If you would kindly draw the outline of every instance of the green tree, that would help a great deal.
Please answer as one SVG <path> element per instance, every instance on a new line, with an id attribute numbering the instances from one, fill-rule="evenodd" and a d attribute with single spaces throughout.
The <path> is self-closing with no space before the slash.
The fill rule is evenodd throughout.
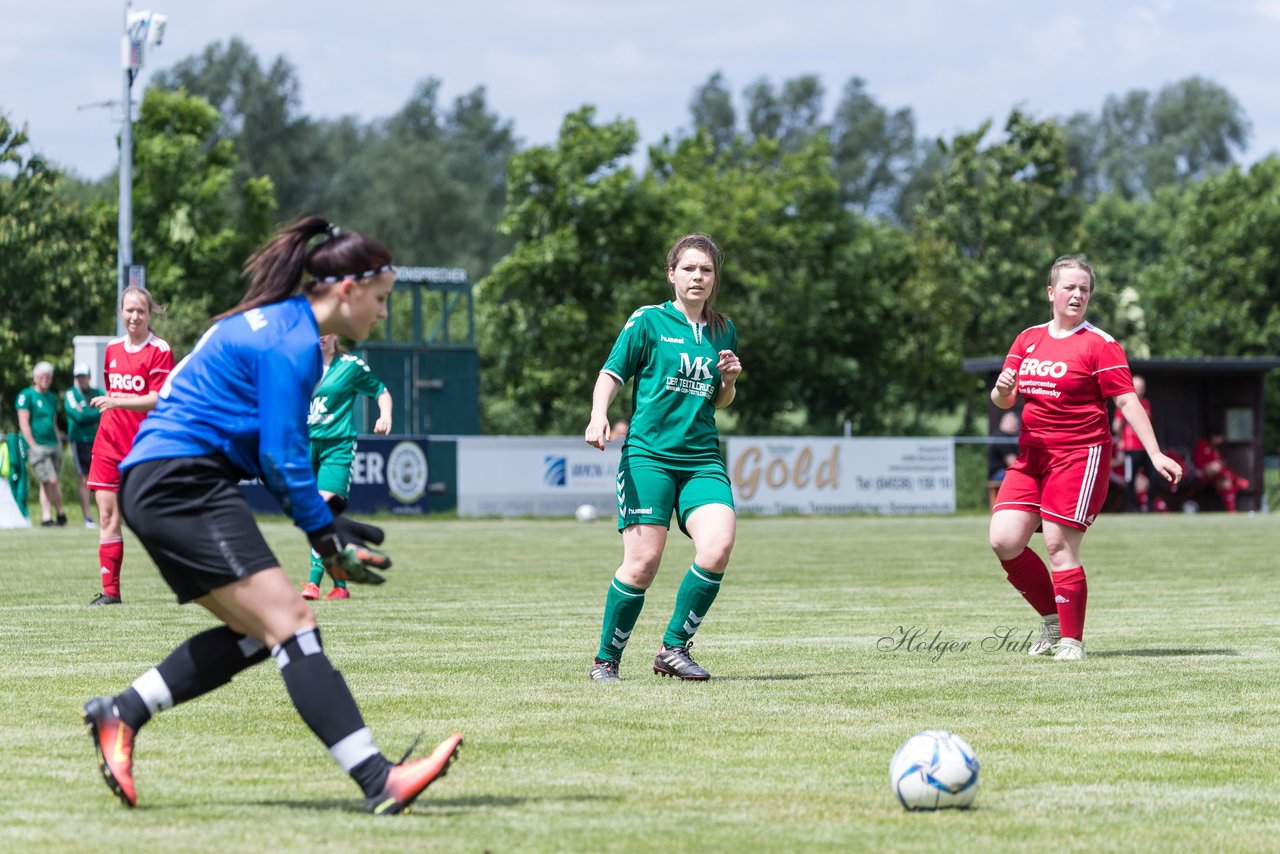
<path id="1" fill-rule="evenodd" d="M 30 370 L 38 360 L 48 360 L 58 371 L 56 383 L 60 388 L 70 383 L 72 337 L 78 334 L 109 333 L 114 327 L 115 266 L 114 221 L 105 205 L 85 205 L 70 199 L 61 185 L 65 178 L 32 152 L 26 128 L 16 128 L 4 115 L 0 115 L 0 262 L 4 308 L 0 318 L 0 412 L 7 427 L 16 427 L 12 406 L 17 391 L 30 384 Z"/>
<path id="2" fill-rule="evenodd" d="M 487 432 L 576 433 L 582 429 L 590 406 L 591 388 L 614 337 L 634 307 L 666 298 L 653 285 L 661 282 L 665 235 L 660 231 L 660 209 L 653 182 L 640 177 L 628 163 L 639 138 L 633 121 L 596 122 L 594 108 L 585 107 L 565 117 L 555 144 L 530 148 L 511 159 L 508 175 L 508 202 L 500 230 L 514 242 L 511 250 L 477 286 L 477 332 L 482 360 L 482 420 Z"/>
<path id="3" fill-rule="evenodd" d="M 919 149 L 916 142 L 914 117 L 911 110 L 906 108 L 891 113 L 871 97 L 862 78 L 853 77 L 847 83 L 835 111 L 831 132 L 833 152 L 844 202 L 875 215 L 895 215 L 903 189 L 918 164 Z"/>
<path id="4" fill-rule="evenodd" d="M 175 92 L 181 90 L 208 101 L 222 116 L 213 139 L 233 141 L 238 153 L 234 180 L 238 184 L 262 175 L 272 178 L 281 214 L 289 219 L 316 210 L 316 186 L 323 186 L 327 164 L 320 155 L 325 145 L 325 127 L 300 114 L 301 93 L 296 71 L 290 63 L 280 56 L 266 68 L 246 42 L 235 36 L 226 43 L 211 43 L 198 55 L 185 58 L 167 70 L 156 72 L 150 87 Z"/>
<path id="5" fill-rule="evenodd" d="M 1248 142 L 1250 124 L 1240 104 L 1225 88 L 1199 77 L 1193 77 L 1162 89 L 1151 104 L 1150 119 L 1152 130 L 1151 145 L 1145 156 L 1146 187 L 1149 194 L 1163 186 L 1199 181 L 1225 169 L 1233 163 L 1235 155 L 1243 152 Z"/>
<path id="6" fill-rule="evenodd" d="M 1152 351 L 1162 356 L 1274 356 L 1280 349 L 1280 160 L 1272 155 L 1246 170 L 1236 166 L 1189 189 L 1179 207 L 1161 258 L 1136 278 L 1149 317 L 1157 319 L 1147 326 Z M 1265 447 L 1274 448 L 1280 440 L 1280 379 L 1273 372 L 1267 384 Z"/>
<path id="7" fill-rule="evenodd" d="M 1201 77 L 1192 77 L 1163 87 L 1155 96 L 1142 89 L 1106 98 L 1097 121 L 1086 113 L 1076 113 L 1063 123 L 1068 137 L 1068 159 L 1077 176 L 1072 188 L 1091 197 L 1112 190 L 1127 198 L 1150 197 L 1163 187 L 1200 181 L 1229 167 L 1246 147 L 1251 125 L 1240 103 L 1224 88 Z"/>
<path id="8" fill-rule="evenodd" d="M 1245 170 L 1235 167 L 1190 189 L 1180 206 L 1162 257 L 1137 277 L 1151 312 L 1161 320 L 1149 328 L 1153 350 L 1163 355 L 1190 356 L 1208 355 L 1273 356 L 1280 351 L 1280 202 L 1280 158 L 1270 157 Z"/>
<path id="9" fill-rule="evenodd" d="M 439 103 L 440 80 L 429 79 L 419 84 L 411 98 L 398 113 L 353 139 L 348 159 L 329 180 L 322 198 L 322 209 L 337 222 L 358 223 L 358 229 L 376 235 L 393 251 L 398 263 L 434 266 L 459 266 L 468 268 L 474 278 L 482 278 L 507 249 L 508 242 L 496 229 L 506 198 L 506 167 L 516 147 L 512 126 L 488 110 L 483 87 L 459 97 L 445 110 Z"/>
<path id="10" fill-rule="evenodd" d="M 917 389 L 923 410 L 940 410 L 961 401 L 973 407 L 972 380 L 961 373 L 961 357 L 1003 355 L 1016 332 L 1045 318 L 1045 274 L 1055 257 L 1077 251 L 1082 203 L 1069 193 L 1071 173 L 1067 165 L 1065 137 L 1053 121 L 1038 121 L 1015 109 L 1004 126 L 1005 138 L 984 147 L 989 122 L 975 132 L 956 137 L 948 148 L 949 162 L 917 213 L 915 225 L 920 269 L 899 306 L 905 318 L 927 332 L 910 336 L 912 375 L 904 378 Z"/>
<path id="11" fill-rule="evenodd" d="M 1089 309 L 1089 318 L 1120 340 L 1130 358 L 1145 358 L 1153 355 L 1149 326 L 1157 322 L 1145 298 L 1144 272 L 1164 259 L 1170 246 L 1173 226 L 1178 213 L 1188 202 L 1188 190 L 1177 186 L 1162 187 L 1152 199 L 1128 199 L 1116 191 L 1104 194 L 1086 208 L 1081 227 L 1083 235 L 1080 245 L 1087 246 L 1098 279 Z"/>
<path id="12" fill-rule="evenodd" d="M 245 289 L 239 274 L 245 260 L 270 232 L 274 205 L 271 180 L 264 177 L 238 181 L 236 148 L 231 140 L 217 138 L 221 117 L 204 99 L 152 87 L 144 98 L 135 128 L 136 139 L 133 196 L 134 261 L 146 265 L 148 286 L 160 303 L 167 306 L 167 317 L 157 325 L 163 336 L 180 349 L 191 344 L 207 325 L 211 316 L 234 305 Z"/>
<path id="13" fill-rule="evenodd" d="M 826 135 L 812 134 L 805 145 L 788 152 L 780 139 L 757 139 L 715 157 L 708 137 L 685 139 L 673 151 L 650 153 L 664 203 L 665 232 L 672 237 L 697 229 L 711 233 L 728 255 L 719 305 L 738 325 L 745 378 L 732 411 L 741 431 L 837 433 L 846 419 L 861 431 L 874 431 L 892 418 L 879 400 L 896 358 L 887 323 L 894 295 L 910 268 L 906 242 L 895 228 L 873 224 L 845 209 Z"/>
<path id="14" fill-rule="evenodd" d="M 626 163 L 637 141 L 630 122 L 596 125 L 590 107 L 566 119 L 557 144 L 523 152 L 512 161 L 509 200 L 504 226 L 516 242 L 512 252 L 481 285 L 479 297 L 486 428 L 503 432 L 577 432 L 582 426 L 598 369 L 623 322 L 635 307 L 672 298 L 662 267 L 666 250 L 679 235 L 693 231 L 710 232 L 727 254 L 719 306 L 738 324 L 746 372 L 729 423 L 750 432 L 838 432 L 846 419 L 867 432 L 892 421 L 893 414 L 881 405 L 884 389 L 900 366 L 889 323 L 895 294 L 912 270 L 911 245 L 899 228 L 868 221 L 844 208 L 826 135 L 813 133 L 806 144 L 791 152 L 779 138 L 738 138 L 724 150 L 705 132 L 651 149 L 648 173 L 638 177 Z"/>
<path id="15" fill-rule="evenodd" d="M 703 85 L 696 89 L 690 103 L 690 110 L 694 132 L 705 132 L 712 141 L 715 150 L 719 152 L 731 146 L 737 137 L 737 121 L 731 93 L 721 72 L 717 71 Z"/>
<path id="16" fill-rule="evenodd" d="M 774 139 L 780 141 L 784 150 L 794 150 L 806 144 L 810 137 L 824 130 L 821 119 L 824 90 L 819 79 L 813 75 L 803 75 L 784 82 L 780 90 L 776 90 L 768 78 L 763 77 L 748 86 L 743 92 L 748 136 L 754 139 Z"/>

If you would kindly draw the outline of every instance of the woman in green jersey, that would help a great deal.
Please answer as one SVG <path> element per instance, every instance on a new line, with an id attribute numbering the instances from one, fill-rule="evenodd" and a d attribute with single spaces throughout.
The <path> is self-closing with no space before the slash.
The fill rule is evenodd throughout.
<path id="1" fill-rule="evenodd" d="M 374 426 L 374 434 L 389 434 L 392 424 L 392 396 L 361 358 L 341 352 L 336 335 L 325 335 L 320 338 L 324 364 L 324 373 L 312 396 L 308 418 L 312 467 L 316 474 L 320 494 L 327 501 L 337 495 L 345 506 L 348 496 L 357 434 L 353 418 L 353 405 L 359 394 L 376 398 L 380 414 Z M 312 550 L 309 579 L 302 587 L 302 598 L 312 600 L 320 598 L 319 584 L 325 572 L 319 556 Z M 346 599 L 351 597 L 345 581 L 334 581 L 335 586 L 325 599 Z"/>
<path id="2" fill-rule="evenodd" d="M 655 673 L 687 680 L 706 680 L 711 675 L 690 657 L 691 640 L 716 597 L 735 540 L 736 520 L 730 483 L 720 451 L 714 412 L 731 404 L 742 365 L 735 352 L 738 338 L 732 321 L 712 308 L 720 286 L 721 253 L 709 236 L 694 233 L 680 238 L 667 255 L 666 267 L 674 298 L 664 304 L 639 307 L 628 319 L 596 381 L 585 441 L 602 450 L 611 437 L 608 407 L 623 384 L 635 376 L 635 409 L 622 451 L 617 478 L 618 524 L 625 552 L 607 593 L 600 645 L 589 676 L 597 682 L 618 681 L 618 664 L 660 564 L 673 511 L 681 530 L 692 538 L 696 555 L 679 588 L 675 608 L 652 667 Z"/>

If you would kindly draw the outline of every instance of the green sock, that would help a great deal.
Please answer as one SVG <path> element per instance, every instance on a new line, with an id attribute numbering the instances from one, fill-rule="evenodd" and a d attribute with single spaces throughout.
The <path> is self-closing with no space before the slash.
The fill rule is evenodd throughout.
<path id="1" fill-rule="evenodd" d="M 666 648 L 686 646 L 695 633 L 718 594 L 723 573 L 716 573 L 701 569 L 693 563 L 681 583 L 677 594 L 674 612 L 664 635 L 663 644 Z"/>
<path id="2" fill-rule="evenodd" d="M 308 582 L 314 584 L 319 585 L 324 575 L 324 570 L 323 565 L 317 553 L 314 550 L 310 550 L 310 572 Z"/>
<path id="3" fill-rule="evenodd" d="M 619 661 L 644 605 L 645 591 L 614 578 L 611 582 L 606 599 L 600 644 L 596 658 Z"/>

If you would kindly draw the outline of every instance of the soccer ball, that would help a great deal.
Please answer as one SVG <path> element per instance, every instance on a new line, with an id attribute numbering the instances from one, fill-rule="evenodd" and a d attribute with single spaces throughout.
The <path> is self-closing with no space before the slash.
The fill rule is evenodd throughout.
<path id="1" fill-rule="evenodd" d="M 582 504 L 576 509 L 574 514 L 576 519 L 581 522 L 590 522 L 596 519 L 598 514 L 596 508 L 590 504 Z"/>
<path id="2" fill-rule="evenodd" d="M 979 780 L 979 762 L 972 748 L 962 737 L 946 731 L 928 730 L 912 736 L 895 753 L 890 764 L 890 783 L 894 793 L 907 810 L 934 810 L 944 808 L 967 808 L 973 804 Z"/>

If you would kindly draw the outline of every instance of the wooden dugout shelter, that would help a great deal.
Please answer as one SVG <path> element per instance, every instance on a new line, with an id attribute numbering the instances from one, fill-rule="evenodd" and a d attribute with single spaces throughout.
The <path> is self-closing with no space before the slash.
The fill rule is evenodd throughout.
<path id="1" fill-rule="evenodd" d="M 1229 466 L 1250 481 L 1250 487 L 1238 495 L 1239 510 L 1263 510 L 1265 449 L 1263 432 L 1264 380 L 1268 372 L 1280 367 L 1280 358 L 1248 357 L 1130 358 L 1131 373 L 1145 378 L 1155 432 L 1163 448 L 1177 453 L 1190 468 L 1192 451 L 1197 441 L 1218 426 L 1227 438 L 1221 451 Z M 988 389 L 992 386 L 1004 362 L 1003 357 L 964 359 L 963 370 L 983 376 Z M 1002 411 L 988 402 L 988 435 L 994 435 Z"/>

